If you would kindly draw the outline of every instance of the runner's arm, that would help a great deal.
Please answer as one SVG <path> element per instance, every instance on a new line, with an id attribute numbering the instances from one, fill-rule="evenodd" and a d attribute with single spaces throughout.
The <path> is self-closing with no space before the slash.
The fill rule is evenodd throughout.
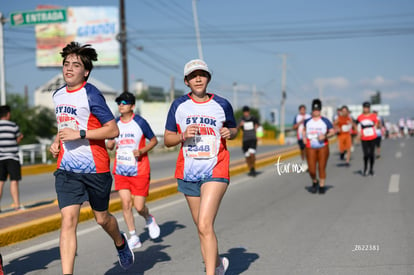
<path id="1" fill-rule="evenodd" d="M 86 131 L 86 135 L 85 139 L 97 140 L 101 140 L 118 137 L 117 136 L 119 135 L 119 130 L 116 122 L 114 118 L 101 126 L 103 127 L 100 128 L 88 130 Z M 63 128 L 65 129 L 61 129 L 58 133 L 59 138 L 63 141 L 70 141 L 80 139 L 80 135 L 79 130 L 75 130 L 70 128 Z"/>
<path id="2" fill-rule="evenodd" d="M 154 136 L 154 137 L 150 139 L 149 143 L 147 143 L 144 147 L 140 149 L 134 150 L 134 156 L 137 157 L 138 157 L 148 152 L 154 148 L 158 143 L 156 136 Z"/>

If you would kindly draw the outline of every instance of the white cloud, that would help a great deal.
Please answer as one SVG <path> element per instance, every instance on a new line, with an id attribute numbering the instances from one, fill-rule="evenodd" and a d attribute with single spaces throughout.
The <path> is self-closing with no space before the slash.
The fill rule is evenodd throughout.
<path id="1" fill-rule="evenodd" d="M 401 79 L 401 82 L 409 83 L 410 84 L 414 84 L 414 76 L 401 76 L 400 81 Z"/>
<path id="2" fill-rule="evenodd" d="M 377 76 L 373 78 L 366 78 L 361 80 L 360 83 L 362 86 L 375 87 L 383 87 L 392 85 L 394 82 L 395 81 L 385 79 L 385 78 L 381 76 Z"/>
<path id="3" fill-rule="evenodd" d="M 370 98 L 370 96 L 374 95 L 376 92 L 376 90 L 368 89 L 366 89 L 362 91 L 363 98 L 368 98 L 366 99 Z"/>
<path id="4" fill-rule="evenodd" d="M 383 93 L 381 95 L 382 99 L 387 100 L 391 100 L 404 98 L 407 95 L 403 92 L 393 91 L 389 92 Z"/>
<path id="5" fill-rule="evenodd" d="M 349 86 L 349 82 L 346 78 L 342 77 L 334 77 L 332 78 L 316 78 L 313 82 L 314 86 L 317 88 L 345 89 L 346 88 Z"/>

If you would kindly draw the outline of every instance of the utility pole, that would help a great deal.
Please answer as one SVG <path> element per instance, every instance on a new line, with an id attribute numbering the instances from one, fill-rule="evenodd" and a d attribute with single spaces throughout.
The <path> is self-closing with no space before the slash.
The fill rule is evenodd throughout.
<path id="1" fill-rule="evenodd" d="M 193 14 L 194 20 L 195 30 L 197 42 L 198 51 L 199 59 L 204 59 L 203 56 L 203 54 L 201 40 L 199 28 L 198 19 L 196 1 L 198 0 L 193 0 L 192 3 Z"/>
<path id="2" fill-rule="evenodd" d="M 286 144 L 285 143 L 285 111 L 286 91 L 286 54 L 282 54 L 282 70 L 281 89 L 282 98 L 281 96 L 280 118 L 280 128 L 279 143 L 282 145 Z"/>
<path id="3" fill-rule="evenodd" d="M 257 89 L 255 83 L 252 88 L 252 104 L 253 108 L 258 109 L 258 102 Z"/>
<path id="4" fill-rule="evenodd" d="M 127 39 L 125 13 L 125 9 L 124 0 L 120 0 L 119 4 L 120 6 L 120 12 L 121 30 L 119 36 L 119 40 L 121 44 L 122 65 L 123 85 L 123 92 L 129 91 L 128 82 L 128 71 L 127 56 L 127 52 L 126 43 Z"/>
<path id="5" fill-rule="evenodd" d="M 238 105 L 237 98 L 237 82 L 233 82 L 233 109 L 236 110 L 237 110 L 238 106 L 236 105 Z"/>
<path id="6" fill-rule="evenodd" d="M 174 89 L 175 83 L 174 85 L 175 81 L 175 79 L 172 75 L 170 82 L 170 102 L 172 103 L 174 101 L 175 97 L 175 87 Z"/>
<path id="7" fill-rule="evenodd" d="M 5 105 L 6 103 L 6 96 L 5 67 L 4 48 L 4 47 L 3 26 L 5 22 L 5 20 L 3 17 L 2 13 L 0 11 L 0 95 L 1 105 Z"/>

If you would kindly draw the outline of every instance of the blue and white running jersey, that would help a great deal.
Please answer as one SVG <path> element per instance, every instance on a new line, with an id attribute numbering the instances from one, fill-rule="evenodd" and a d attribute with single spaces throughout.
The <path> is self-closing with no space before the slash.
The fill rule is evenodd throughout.
<path id="1" fill-rule="evenodd" d="M 119 136 L 115 139 L 117 147 L 113 171 L 114 174 L 125 176 L 150 176 L 150 165 L 147 153 L 142 155 L 138 160 L 133 154 L 133 150 L 137 150 L 146 146 L 146 139 L 150 140 L 155 136 L 147 121 L 135 113 L 130 121 L 124 123 L 119 117 L 117 120 L 117 124 L 120 132 Z"/>
<path id="2" fill-rule="evenodd" d="M 57 122 L 58 130 L 64 128 L 68 127 L 75 130 L 90 130 L 100 128 L 106 123 L 114 119 L 113 115 L 106 103 L 105 99 L 100 91 L 93 85 L 85 82 L 83 86 L 77 90 L 69 91 L 66 85 L 54 92 L 53 97 Z M 61 142 L 57 165 L 56 168 L 76 173 L 104 173 L 110 171 L 109 157 L 106 149 L 105 140 L 78 139 L 71 141 Z"/>
<path id="3" fill-rule="evenodd" d="M 237 126 L 231 105 L 227 100 L 217 95 L 208 93 L 210 99 L 205 102 L 197 102 L 193 100 L 189 94 L 183 96 L 175 100 L 172 104 L 169 111 L 165 128 L 170 131 L 180 133 L 184 132 L 189 125 L 196 124 L 199 126 L 199 133 L 196 137 L 187 139 L 182 145 L 177 160 L 175 175 L 176 178 L 194 182 L 212 178 L 225 178 L 229 179 L 229 153 L 226 146 L 226 140 L 220 137 L 220 129 L 224 127 L 231 128 L 236 128 Z"/>

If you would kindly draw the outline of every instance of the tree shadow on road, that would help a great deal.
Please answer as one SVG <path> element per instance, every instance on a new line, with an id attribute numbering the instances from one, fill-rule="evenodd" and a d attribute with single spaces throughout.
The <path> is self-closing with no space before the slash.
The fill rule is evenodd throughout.
<path id="1" fill-rule="evenodd" d="M 229 249 L 227 253 L 219 255 L 222 257 L 227 257 L 229 260 L 229 266 L 226 275 L 233 275 L 240 274 L 248 270 L 251 264 L 256 261 L 259 257 L 260 256 L 256 253 L 248 253 L 246 248 L 240 247 L 237 248 L 233 248 Z"/>
<path id="2" fill-rule="evenodd" d="M 17 275 L 26 274 L 32 271 L 41 270 L 47 270 L 50 263 L 56 260 L 59 261 L 57 264 L 60 264 L 60 257 L 59 247 L 54 247 L 52 248 L 38 251 L 22 256 L 11 261 L 5 267 L 4 265 L 5 274 L 12 275 Z"/>

